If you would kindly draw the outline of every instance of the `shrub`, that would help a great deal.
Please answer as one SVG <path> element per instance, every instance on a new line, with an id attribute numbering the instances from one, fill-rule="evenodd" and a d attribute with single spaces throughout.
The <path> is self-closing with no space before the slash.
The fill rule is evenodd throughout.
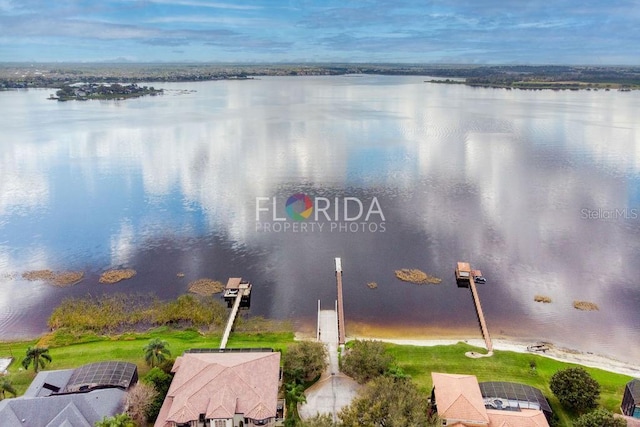
<path id="1" fill-rule="evenodd" d="M 626 427 L 627 423 L 625 419 L 621 418 L 616 418 L 613 413 L 605 409 L 599 408 L 591 412 L 582 415 L 574 422 L 574 427 Z"/>
<path id="2" fill-rule="evenodd" d="M 385 374 L 394 362 L 393 356 L 387 353 L 384 344 L 378 341 L 362 340 L 355 340 L 350 343 L 350 348 L 342 358 L 342 371 L 346 374 L 354 378 L 358 383 L 363 384 L 376 377 Z"/>
<path id="3" fill-rule="evenodd" d="M 587 371 L 580 367 L 572 367 L 556 372 L 552 377 L 550 381 L 550 389 L 565 408 L 579 413 L 583 413 L 597 407 L 597 403 L 600 395 L 600 385 Z"/>
<path id="4" fill-rule="evenodd" d="M 302 341 L 289 346 L 283 357 L 283 372 L 287 381 L 296 382 L 303 382 L 313 380 L 323 372 L 327 365 L 327 351 L 323 343 L 311 341 Z"/>

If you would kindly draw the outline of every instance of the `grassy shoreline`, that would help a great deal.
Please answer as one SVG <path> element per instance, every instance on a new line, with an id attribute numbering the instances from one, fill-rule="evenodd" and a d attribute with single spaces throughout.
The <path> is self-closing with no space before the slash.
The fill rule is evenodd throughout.
<path id="1" fill-rule="evenodd" d="M 144 332 L 131 332 L 114 335 L 100 335 L 92 333 L 73 334 L 64 330 L 58 330 L 34 340 L 0 342 L 0 357 L 14 356 L 15 360 L 9 368 L 10 378 L 19 395 L 23 394 L 35 375 L 33 370 L 23 370 L 19 364 L 28 346 L 48 344 L 53 361 L 45 369 L 50 370 L 72 368 L 85 364 L 109 359 L 127 361 L 137 364 L 141 376 L 149 370 L 144 361 L 143 347 L 153 338 L 159 338 L 168 342 L 172 356 L 176 357 L 189 348 L 219 348 L 221 332 L 204 333 L 192 328 L 180 330 L 164 326 Z M 405 345 L 386 343 L 387 350 L 395 357 L 397 363 L 416 383 L 423 392 L 429 393 L 431 389 L 431 371 L 477 375 L 479 381 L 508 381 L 525 383 L 541 389 L 548 398 L 562 425 L 569 425 L 573 415 L 563 410 L 549 388 L 549 380 L 556 371 L 576 364 L 557 360 L 535 354 L 496 350 L 492 358 L 472 359 L 465 356 L 465 352 L 482 350 L 467 343 L 460 342 L 456 344 L 429 346 Z M 296 340 L 293 328 L 282 327 L 271 332 L 257 332 L 257 328 L 250 327 L 248 332 L 234 332 L 229 341 L 228 348 L 269 347 L 282 352 Z M 633 377 L 586 366 L 587 371 L 602 385 L 601 405 L 614 412 L 618 412 L 625 384 Z"/>
<path id="2" fill-rule="evenodd" d="M 504 381 L 524 383 L 540 389 L 549 400 L 553 410 L 558 416 L 561 425 L 570 425 L 574 416 L 563 409 L 549 388 L 549 381 L 555 372 L 567 367 L 582 366 L 576 363 L 565 362 L 535 354 L 509 351 L 495 350 L 493 356 L 488 358 L 472 359 L 465 356 L 466 351 L 483 351 L 483 349 L 460 342 L 452 345 L 428 346 L 419 346 L 387 344 L 387 349 L 396 359 L 398 366 L 413 379 L 421 390 L 428 393 L 431 389 L 431 371 L 476 375 L 479 381 Z M 600 405 L 618 414 L 625 385 L 632 377 L 603 370 L 598 368 L 584 367 L 601 385 Z"/>

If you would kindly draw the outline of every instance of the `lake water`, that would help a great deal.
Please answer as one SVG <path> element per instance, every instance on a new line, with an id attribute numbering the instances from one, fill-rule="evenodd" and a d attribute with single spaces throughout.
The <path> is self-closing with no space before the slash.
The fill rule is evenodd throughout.
<path id="1" fill-rule="evenodd" d="M 229 276 L 243 276 L 254 283 L 251 313 L 275 318 L 292 318 L 302 325 L 314 324 L 318 298 L 326 308 L 335 301 L 334 257 L 343 257 L 347 327 L 396 329 L 397 333 L 455 333 L 467 337 L 480 337 L 470 292 L 456 287 L 453 274 L 456 261 L 469 261 L 489 279 L 479 290 L 491 335 L 539 340 L 638 362 L 640 351 L 640 92 L 594 91 L 512 91 L 426 83 L 423 77 L 342 76 L 334 77 L 275 77 L 252 80 L 154 85 L 168 89 L 166 95 L 121 101 L 55 102 L 46 99 L 52 90 L 0 91 L 0 339 L 38 335 L 47 329 L 46 318 L 64 297 L 109 292 L 151 293 L 170 299 L 186 291 L 189 281 L 204 277 L 225 281 Z M 21 280 L 21 272 L 42 268 L 86 271 L 83 282 L 63 290 L 43 283 Z M 395 280 L 394 269 L 415 267 L 443 279 L 442 284 L 419 286 Z M 117 266 L 137 269 L 135 278 L 110 286 L 97 283 L 100 272 Z M 600 311 L 584 312 L 573 309 L 574 299 L 595 302 Z M 294 222 L 289 215 L 303 214 L 305 199 L 313 204 L 309 218 Z M 534 303 L 536 293 L 552 297 L 552 304 Z M 286 211 L 286 202 L 295 193 L 303 196 Z M 379 284 L 374 291 L 365 285 L 373 280 Z"/>

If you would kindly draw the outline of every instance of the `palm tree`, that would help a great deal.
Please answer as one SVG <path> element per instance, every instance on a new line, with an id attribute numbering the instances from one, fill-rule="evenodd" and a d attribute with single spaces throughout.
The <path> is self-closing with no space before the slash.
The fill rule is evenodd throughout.
<path id="1" fill-rule="evenodd" d="M 4 377 L 0 382 L 0 400 L 4 399 L 5 397 L 5 393 L 9 393 L 15 397 L 17 393 L 11 382 L 9 378 Z"/>
<path id="2" fill-rule="evenodd" d="M 22 365 L 24 369 L 28 369 L 29 365 L 33 364 L 34 370 L 37 374 L 40 368 L 44 368 L 46 364 L 51 362 L 52 358 L 47 347 L 39 347 L 28 347 L 26 353 L 26 357 L 22 361 Z"/>
<path id="3" fill-rule="evenodd" d="M 144 348 L 145 354 L 145 360 L 147 364 L 153 368 L 153 367 L 157 366 L 166 360 L 168 356 L 171 356 L 170 352 L 168 348 L 168 343 L 164 341 L 157 338 L 153 338 Z"/>
<path id="4" fill-rule="evenodd" d="M 285 384 L 285 398 L 288 406 L 286 418 L 285 425 L 289 426 L 293 426 L 297 425 L 299 420 L 299 416 L 297 410 L 297 405 L 301 403 L 306 403 L 306 397 L 304 393 L 304 386 L 295 382 Z"/>

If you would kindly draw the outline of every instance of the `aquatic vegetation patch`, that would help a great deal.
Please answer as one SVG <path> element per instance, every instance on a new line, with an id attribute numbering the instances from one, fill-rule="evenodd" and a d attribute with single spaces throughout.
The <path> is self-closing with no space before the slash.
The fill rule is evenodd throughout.
<path id="1" fill-rule="evenodd" d="M 42 270 L 34 270 L 25 272 L 22 274 L 22 278 L 29 281 L 43 281 L 54 286 L 61 287 L 65 287 L 72 286 L 80 282 L 84 276 L 84 272 L 78 271 L 71 271 L 55 272 L 48 269 Z"/>
<path id="2" fill-rule="evenodd" d="M 553 302 L 552 301 L 551 297 L 542 295 L 535 295 L 534 300 L 536 302 L 549 303 Z"/>
<path id="3" fill-rule="evenodd" d="M 406 269 L 395 270 L 395 274 L 398 279 L 402 281 L 408 282 L 421 285 L 428 284 L 437 284 L 441 283 L 441 279 L 430 275 L 418 269 L 408 269 L 404 268 Z"/>
<path id="4" fill-rule="evenodd" d="M 188 291 L 202 296 L 209 296 L 223 291 L 225 286 L 219 281 L 215 281 L 211 279 L 207 278 L 202 278 L 189 283 Z"/>
<path id="5" fill-rule="evenodd" d="M 378 286 L 379 285 L 375 282 L 371 282 L 367 283 L 367 286 L 371 289 L 376 289 Z"/>
<path id="6" fill-rule="evenodd" d="M 150 327 L 162 326 L 189 327 L 208 329 L 220 328 L 224 325 L 227 315 L 227 310 L 223 303 L 216 298 L 208 297 L 201 298 L 194 295 L 182 295 L 175 300 L 169 301 L 161 301 L 152 295 L 141 295 L 116 294 L 112 295 L 92 296 L 65 299 L 53 312 L 48 321 L 48 326 L 54 330 L 66 328 L 72 331 L 93 331 L 97 333 L 102 333 L 116 331 L 131 331 L 146 330 Z"/>
<path id="7" fill-rule="evenodd" d="M 111 270 L 105 272 L 101 274 L 99 281 L 100 283 L 113 284 L 123 280 L 129 279 L 136 275 L 136 270 L 132 269 L 117 269 Z"/>
<path id="8" fill-rule="evenodd" d="M 579 301 L 577 300 L 573 302 L 573 305 L 575 309 L 586 311 L 598 311 L 599 309 L 598 305 L 592 302 L 584 301 Z"/>

